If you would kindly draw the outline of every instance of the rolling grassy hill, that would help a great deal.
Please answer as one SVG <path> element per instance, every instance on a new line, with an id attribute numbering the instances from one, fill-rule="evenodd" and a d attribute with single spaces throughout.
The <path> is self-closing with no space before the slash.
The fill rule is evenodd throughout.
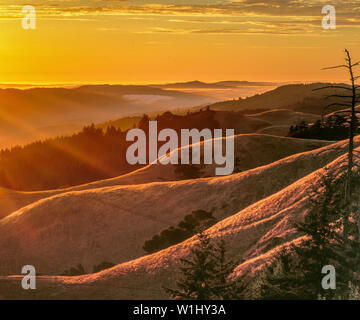
<path id="1" fill-rule="evenodd" d="M 23 192 L 0 188 L 0 218 L 4 217 L 12 212 L 41 199 L 65 192 L 75 191 L 121 185 L 126 185 L 141 184 L 155 182 L 181 180 L 182 177 L 177 174 L 176 170 L 178 165 L 149 165 L 143 168 L 121 176 L 63 189 L 43 191 Z M 260 166 L 265 165 L 290 155 L 322 147 L 331 144 L 331 142 L 288 138 L 254 134 L 236 135 L 234 142 L 235 158 L 235 171 L 245 171 Z M 215 175 L 215 164 L 202 166 L 200 177 L 207 177 Z"/>
<path id="2" fill-rule="evenodd" d="M 331 145 L 291 156 L 261 167 L 230 176 L 170 182 L 159 182 L 131 185 L 116 185 L 116 181 L 112 181 L 113 186 L 108 186 L 108 180 L 91 187 L 84 186 L 82 191 L 71 190 L 36 201 L 0 220 L 0 252 L 1 258 L 0 267 L 3 274 L 15 273 L 19 265 L 31 262 L 37 266 L 39 272 L 47 274 L 60 274 L 66 269 L 81 263 L 89 273 L 92 266 L 106 260 L 117 264 L 143 256 L 142 246 L 145 240 L 164 229 L 182 220 L 184 216 L 198 209 L 212 211 L 217 220 L 222 220 L 259 201 L 285 188 L 299 179 L 322 167 L 343 153 L 346 148 L 344 141 Z"/>
<path id="3" fill-rule="evenodd" d="M 185 182 L 165 183 L 133 186 L 133 191 L 127 190 L 128 195 L 133 201 L 135 189 L 140 189 L 145 195 L 145 203 L 150 189 L 153 196 L 152 203 L 156 204 L 161 197 L 161 190 L 167 185 L 167 198 L 171 200 L 171 212 L 160 203 L 154 213 L 148 205 L 147 215 L 141 217 L 133 214 L 126 219 L 146 219 L 149 227 L 166 222 L 153 220 L 181 216 L 180 210 L 189 209 L 195 204 L 200 205 L 205 197 L 205 206 L 223 202 L 228 205 L 221 210 L 220 221 L 206 231 L 212 239 L 224 238 L 229 245 L 231 255 L 241 261 L 232 276 L 246 275 L 250 276 L 267 262 L 282 246 L 299 240 L 299 236 L 292 227 L 292 223 L 303 218 L 307 210 L 309 189 L 318 183 L 325 166 L 330 170 L 336 171 L 344 161 L 345 146 L 343 141 L 336 144 L 282 159 L 272 164 L 228 177 L 203 179 Z M 93 274 L 71 277 L 55 277 L 43 276 L 38 278 L 38 289 L 31 292 L 22 290 L 19 284 L 20 277 L 0 277 L 0 293 L 3 298 L 75 299 L 151 299 L 167 298 L 160 286 L 172 286 L 176 278 L 180 259 L 188 256 L 197 239 L 193 237 L 183 242 L 153 254 L 126 261 L 106 270 Z M 66 226 L 54 228 L 51 232 L 45 233 L 50 223 L 51 213 L 40 212 L 36 207 L 48 207 L 49 203 L 45 201 L 23 211 L 20 211 L 2 221 L 1 230 L 2 237 L 9 239 L 10 232 L 5 230 L 20 228 L 28 234 L 22 244 L 29 243 L 27 264 L 32 259 L 40 270 L 55 268 L 59 260 L 58 256 L 64 253 L 72 236 L 77 246 L 72 246 L 65 255 L 85 259 L 95 256 L 97 246 L 83 241 L 85 236 L 76 238 Z M 74 219 L 73 228 L 81 229 L 91 215 L 97 219 L 87 231 L 92 234 L 91 239 L 105 238 L 109 236 L 95 231 L 97 226 L 101 221 L 114 223 L 115 214 L 108 219 L 96 210 L 89 214 L 90 205 L 84 211 L 68 214 L 57 212 L 51 221 L 65 220 L 64 215 L 69 219 Z M 108 189 L 95 189 L 87 197 L 82 193 L 64 195 L 50 200 L 62 202 L 62 197 L 77 197 L 77 202 L 107 196 L 114 203 L 124 187 L 117 187 Z M 43 229 L 44 238 L 57 230 L 57 238 L 66 230 L 69 237 L 66 243 L 62 242 L 58 249 L 54 248 L 55 236 L 53 241 L 44 241 L 41 254 L 30 249 L 38 239 L 37 233 L 29 235 L 27 227 L 34 231 Z M 269 191 L 259 196 L 259 183 Z M 84 245 L 88 246 L 87 255 L 80 254 L 78 246 L 84 249 Z M 43 226 L 39 225 L 40 214 L 47 218 Z M 121 231 L 117 229 L 118 236 L 124 236 L 125 229 Z M 132 228 L 131 232 L 139 236 L 145 231 L 137 232 Z M 105 248 L 117 247 L 119 242 L 113 241 L 111 246 Z M 137 241 L 128 234 L 129 240 L 136 245 Z M 274 187 L 274 176 L 281 185 Z M 21 265 L 21 255 L 14 259 Z M 54 249 L 58 255 L 51 256 Z M 3 230 L 4 223 L 10 225 Z M 246 201 L 249 197 L 253 197 L 252 201 Z M 2 256 L 4 256 L 4 246 L 2 246 Z M 10 257 L 3 262 L 10 262 Z M 45 262 L 44 253 L 48 256 Z M 69 251 L 76 250 L 76 254 Z M 356 138 L 358 146 L 360 141 Z M 127 214 L 123 211 L 122 216 Z"/>

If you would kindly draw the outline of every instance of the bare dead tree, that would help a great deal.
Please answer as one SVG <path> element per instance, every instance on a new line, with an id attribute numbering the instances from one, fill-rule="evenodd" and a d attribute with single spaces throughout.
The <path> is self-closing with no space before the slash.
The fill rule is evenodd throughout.
<path id="1" fill-rule="evenodd" d="M 343 233 L 344 241 L 347 241 L 349 229 L 349 218 L 352 208 L 351 202 L 352 184 L 354 161 L 354 154 L 357 152 L 354 149 L 354 137 L 357 132 L 358 122 L 357 113 L 360 113 L 360 112 L 355 109 L 360 99 L 360 91 L 359 93 L 360 86 L 356 85 L 356 82 L 360 77 L 354 75 L 354 68 L 360 65 L 360 61 L 353 63 L 349 50 L 345 49 L 345 64 L 325 68 L 322 70 L 326 70 L 344 68 L 348 71 L 350 78 L 350 86 L 342 85 L 331 85 L 315 89 L 315 90 L 334 89 L 340 89 L 345 93 L 338 94 L 338 93 L 327 95 L 325 99 L 336 98 L 340 99 L 340 102 L 335 102 L 328 105 L 324 108 L 323 113 L 331 107 L 341 107 L 345 110 L 340 110 L 333 113 L 335 115 L 340 113 L 348 116 L 346 121 L 349 125 L 349 138 L 347 158 L 348 162 L 346 166 L 347 174 L 347 180 L 345 192 L 345 198 L 347 209 L 343 218 Z M 360 216 L 359 214 L 358 223 L 358 228 L 360 233 Z M 350 92 L 347 95 L 346 92 Z"/>

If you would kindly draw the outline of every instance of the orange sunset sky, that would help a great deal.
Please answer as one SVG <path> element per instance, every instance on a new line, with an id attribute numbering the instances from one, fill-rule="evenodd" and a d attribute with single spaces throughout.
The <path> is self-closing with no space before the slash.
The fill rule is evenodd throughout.
<path id="1" fill-rule="evenodd" d="M 227 1 L 201 0 L 174 1 L 160 0 L 147 1 L 135 0 L 104 1 L 92 0 L 31 0 L 27 2 L 16 0 L 0 0 L 0 83 L 140 83 L 197 80 L 208 81 L 227 80 L 280 81 L 347 80 L 341 71 L 320 71 L 322 67 L 342 63 L 344 47 L 350 48 L 355 60 L 360 60 L 360 1 L 340 1 L 308 0 L 301 1 L 279 0 L 264 1 L 250 0 Z M 337 11 L 337 30 L 323 30 L 321 25 L 322 17 L 321 9 L 326 4 L 334 5 Z M 20 11 L 25 4 L 34 5 L 37 15 L 36 30 L 24 30 L 20 24 L 24 14 Z"/>

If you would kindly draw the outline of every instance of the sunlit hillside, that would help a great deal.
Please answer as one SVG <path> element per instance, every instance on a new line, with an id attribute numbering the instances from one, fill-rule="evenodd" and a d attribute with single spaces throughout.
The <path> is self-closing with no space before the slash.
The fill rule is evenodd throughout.
<path id="1" fill-rule="evenodd" d="M 91 189 L 87 191 L 65 193 L 36 202 L 14 213 L 1 221 L 1 237 L 2 273 L 16 273 L 18 266 L 32 259 L 42 274 L 60 274 L 64 268 L 81 263 L 87 268 L 105 259 L 115 262 L 117 266 L 99 273 L 74 277 L 38 277 L 40 290 L 30 295 L 39 298 L 67 298 L 71 297 L 133 299 L 166 298 L 160 286 L 172 283 L 177 277 L 173 270 L 179 267 L 179 259 L 188 255 L 190 248 L 197 242 L 195 237 L 180 244 L 142 258 L 141 247 L 142 241 L 158 230 L 167 226 L 192 210 L 200 208 L 214 211 L 220 222 L 207 230 L 212 238 L 224 237 L 230 244 L 231 252 L 242 261 L 233 275 L 252 274 L 266 262 L 282 245 L 299 237 L 292 227 L 292 221 L 303 217 L 307 209 L 308 191 L 318 180 L 327 164 L 331 170 L 336 170 L 344 159 L 343 155 L 346 150 L 346 144 L 341 142 L 313 151 L 297 154 L 262 167 L 227 177 L 175 182 L 156 183 Z M 27 297 L 27 293 L 18 289 L 18 278 L 1 277 L 1 297 Z M 165 193 L 170 202 L 162 202 Z"/>

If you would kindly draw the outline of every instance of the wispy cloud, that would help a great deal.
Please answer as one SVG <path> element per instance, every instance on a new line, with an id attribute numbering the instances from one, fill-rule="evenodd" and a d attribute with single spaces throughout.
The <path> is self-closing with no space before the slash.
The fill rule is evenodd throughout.
<path id="1" fill-rule="evenodd" d="M 218 2 L 212 1 L 207 4 L 199 0 L 191 0 L 186 4 L 180 0 L 171 2 L 162 0 L 148 2 L 139 0 L 113 0 L 101 1 L 97 0 L 89 1 L 49 0 L 51 1 L 40 1 L 35 5 L 39 19 L 87 19 L 104 16 L 127 16 L 133 19 L 144 19 L 148 16 L 161 16 L 163 23 L 182 23 L 181 27 L 150 27 L 142 33 L 194 33 L 203 34 L 234 33 L 261 34 L 265 33 L 280 34 L 306 34 L 321 31 L 321 9 L 329 1 L 319 0 L 274 0 L 268 1 L 260 0 L 238 0 Z M 337 9 L 337 28 L 359 28 L 360 22 L 360 1 L 348 0 L 336 0 L 331 2 Z M 0 9 L 0 19 L 17 19 L 22 17 L 20 2 L 13 4 L 8 4 L 9 0 L 2 0 L 6 3 Z M 212 28 L 208 27 L 217 24 L 229 26 Z M 199 28 L 192 28 L 192 24 L 199 24 Z"/>

